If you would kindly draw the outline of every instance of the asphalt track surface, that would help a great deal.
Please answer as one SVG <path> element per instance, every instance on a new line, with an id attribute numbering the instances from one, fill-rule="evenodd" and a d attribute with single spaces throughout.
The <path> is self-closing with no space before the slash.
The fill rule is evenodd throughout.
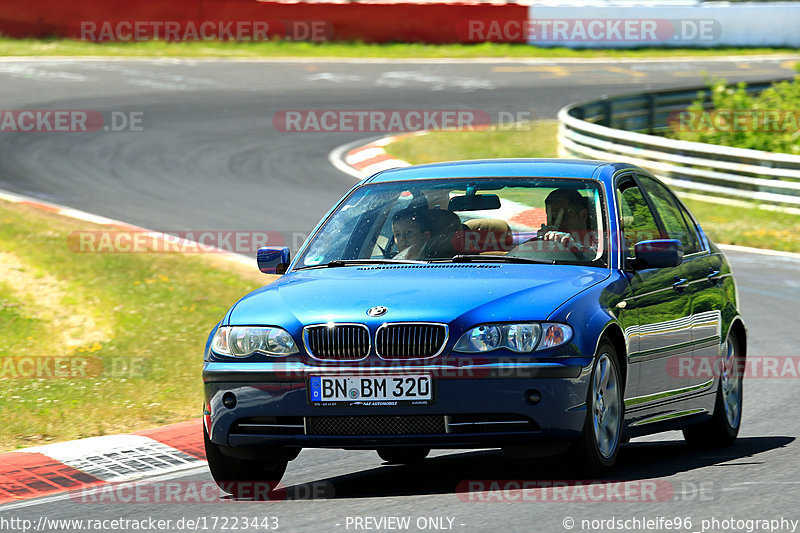
<path id="1" fill-rule="evenodd" d="M 370 135 L 362 133 L 282 133 L 272 128 L 273 113 L 290 109 L 479 109 L 489 113 L 531 111 L 539 118 L 553 118 L 561 105 L 606 94 L 702 84 L 704 72 L 734 80 L 758 80 L 791 75 L 789 60 L 742 61 L 536 62 L 269 62 L 129 60 L 0 60 L 0 100 L 4 109 L 77 109 L 144 112 L 144 131 L 81 133 L 0 133 L 0 187 L 151 228 L 165 230 L 254 230 L 307 231 L 354 181 L 328 164 L 328 152 L 338 146 Z M 409 529 L 374 528 L 369 531 L 435 531 L 417 519 L 442 516 L 444 529 L 467 532 L 560 532 L 574 520 L 573 531 L 652 530 L 705 531 L 755 531 L 756 523 L 729 523 L 722 520 L 800 520 L 800 455 L 797 376 L 746 379 L 742 432 L 736 445 L 730 449 L 690 452 L 677 431 L 635 440 L 623 447 L 615 479 L 633 481 L 658 481 L 669 496 L 642 502 L 633 496 L 622 502 L 473 501 L 457 489 L 464 480 L 519 479 L 550 481 L 569 479 L 569 467 L 550 460 L 508 461 L 497 451 L 436 451 L 422 466 L 388 466 L 371 451 L 306 450 L 291 464 L 284 479 L 289 501 L 200 504 L 148 503 L 82 504 L 63 495 L 0 507 L 0 518 L 153 519 L 173 520 L 164 531 L 194 531 L 177 523 L 180 518 L 206 517 L 207 530 L 232 531 L 233 517 L 278 517 L 280 531 L 365 531 L 354 526 L 354 517 L 410 517 Z M 797 326 L 800 311 L 800 260 L 730 251 L 749 334 L 751 356 L 799 356 Z M 678 526 L 582 522 L 583 520 L 689 518 Z M 209 482 L 210 474 L 202 467 L 171 476 L 171 480 Z"/>

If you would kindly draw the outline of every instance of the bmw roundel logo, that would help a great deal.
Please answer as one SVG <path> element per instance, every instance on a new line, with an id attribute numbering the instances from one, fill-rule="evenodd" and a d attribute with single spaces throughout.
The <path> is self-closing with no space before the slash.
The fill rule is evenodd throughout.
<path id="1" fill-rule="evenodd" d="M 367 314 L 372 317 L 378 317 L 383 315 L 389 310 L 385 307 L 383 306 L 376 306 L 367 310 Z"/>

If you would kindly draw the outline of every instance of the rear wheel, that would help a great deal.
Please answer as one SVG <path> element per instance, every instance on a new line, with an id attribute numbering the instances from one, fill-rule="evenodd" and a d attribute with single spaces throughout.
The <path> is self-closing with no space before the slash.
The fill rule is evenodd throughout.
<path id="1" fill-rule="evenodd" d="M 236 497 L 258 499 L 268 499 L 269 492 L 275 489 L 284 474 L 288 464 L 288 460 L 282 456 L 277 456 L 267 461 L 258 461 L 233 458 L 223 454 L 218 446 L 211 441 L 204 427 L 204 440 L 206 455 L 210 471 L 215 482 L 224 491 Z"/>
<path id="2" fill-rule="evenodd" d="M 734 335 L 729 336 L 722 348 L 723 352 L 722 365 L 714 412 L 710 420 L 702 423 L 685 428 L 683 432 L 686 443 L 693 447 L 702 448 L 728 446 L 733 444 L 737 438 L 740 426 L 743 397 L 742 376 L 743 361 L 738 341 Z"/>
<path id="3" fill-rule="evenodd" d="M 616 461 L 621 441 L 624 415 L 623 388 L 616 351 L 609 341 L 603 340 L 600 344 L 593 368 L 586 404 L 587 408 L 587 416 L 581 436 L 570 450 L 582 472 L 591 475 L 602 475 L 612 468 Z"/>
<path id="4" fill-rule="evenodd" d="M 406 447 L 388 447 L 386 448 L 379 448 L 376 450 L 381 459 L 391 464 L 409 464 L 421 462 L 425 459 L 430 452 L 430 448 Z"/>

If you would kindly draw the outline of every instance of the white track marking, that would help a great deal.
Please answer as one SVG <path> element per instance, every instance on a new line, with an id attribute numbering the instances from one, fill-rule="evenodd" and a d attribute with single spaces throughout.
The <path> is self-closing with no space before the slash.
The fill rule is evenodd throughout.
<path id="1" fill-rule="evenodd" d="M 353 82 L 358 82 L 362 80 L 362 76 L 356 75 L 327 72 L 322 72 L 309 75 L 307 78 L 308 81 L 328 81 L 336 83 Z"/>
<path id="2" fill-rule="evenodd" d="M 90 80 L 90 78 L 81 74 L 48 69 L 39 67 L 45 65 L 35 66 L 25 65 L 21 63 L 11 63 L 5 64 L 5 61 L 0 61 L 0 75 L 4 74 L 16 78 L 34 79 L 48 81 L 85 82 Z"/>
<path id="3" fill-rule="evenodd" d="M 397 88 L 416 85 L 428 85 L 432 91 L 444 90 L 448 88 L 455 88 L 470 91 L 481 89 L 489 90 L 498 87 L 493 81 L 486 79 L 458 76 L 446 76 L 424 71 L 388 71 L 380 74 L 374 84 L 379 87 L 384 86 L 392 88 Z"/>
<path id="4" fill-rule="evenodd" d="M 152 474 L 161 474 L 181 469 L 200 460 L 148 437 L 137 435 L 109 435 L 34 447 L 25 449 L 26 453 L 40 453 L 69 466 L 103 480 L 111 482 L 126 481 Z"/>
<path id="5" fill-rule="evenodd" d="M 85 221 L 101 225 L 112 225 L 116 222 L 111 219 L 98 215 L 93 214 L 70 208 L 62 209 L 59 214 L 71 218 Z"/>

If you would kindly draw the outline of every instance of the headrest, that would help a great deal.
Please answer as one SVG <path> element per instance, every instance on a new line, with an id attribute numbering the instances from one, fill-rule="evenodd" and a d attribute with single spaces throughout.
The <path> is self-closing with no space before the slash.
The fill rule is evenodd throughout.
<path id="1" fill-rule="evenodd" d="M 498 233 L 510 232 L 510 227 L 508 223 L 501 219 L 481 218 L 483 219 L 473 219 L 465 222 L 469 229 L 475 231 L 484 231 Z"/>
<path id="2" fill-rule="evenodd" d="M 513 237 L 508 223 L 501 219 L 494 219 L 487 218 L 467 220 L 465 224 L 468 229 L 464 234 L 463 242 L 460 245 L 461 249 L 466 253 L 506 252 L 513 247 Z"/>

